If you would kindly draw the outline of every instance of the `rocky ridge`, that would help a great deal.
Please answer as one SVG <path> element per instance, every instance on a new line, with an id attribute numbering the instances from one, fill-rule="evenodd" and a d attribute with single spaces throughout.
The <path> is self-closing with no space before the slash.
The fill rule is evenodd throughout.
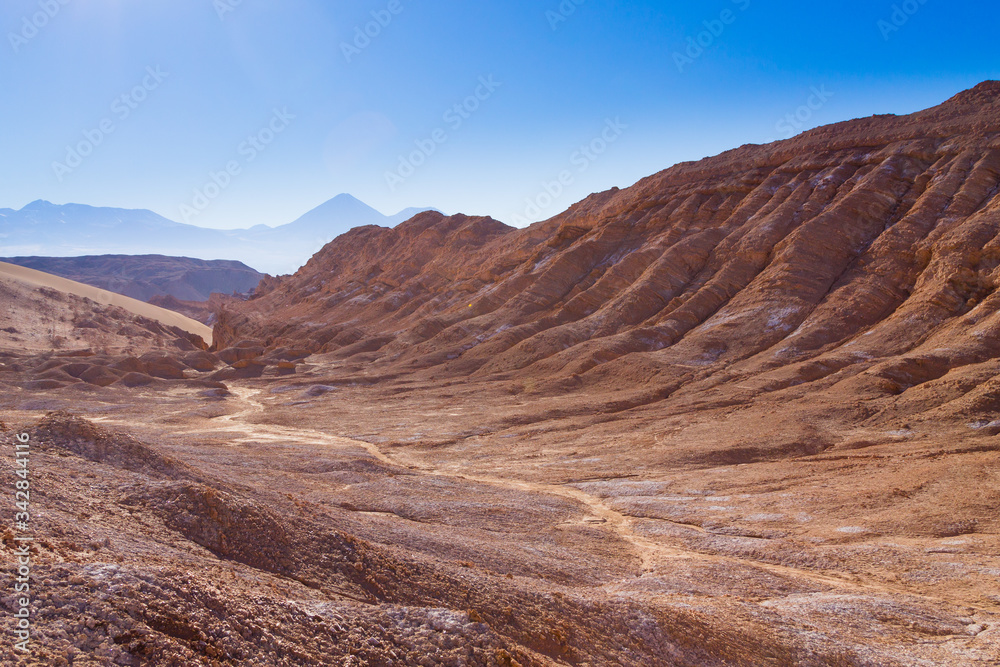
<path id="1" fill-rule="evenodd" d="M 263 294 L 225 314 L 216 331 L 223 343 L 248 338 L 361 361 L 385 374 L 432 369 L 437 376 L 536 380 L 561 393 L 569 387 L 617 388 L 620 400 L 647 402 L 690 395 L 732 393 L 742 400 L 808 383 L 834 404 L 845 394 L 892 398 L 891 418 L 954 414 L 985 419 L 992 399 L 989 368 L 998 356 L 1000 249 L 1000 82 L 987 82 L 935 108 L 904 117 L 882 116 L 836 124 L 765 146 L 746 146 L 697 163 L 680 164 L 627 188 L 593 195 L 552 219 L 518 231 L 487 218 L 424 213 L 394 229 L 358 228 L 329 244 L 295 275 L 264 284 Z M 958 384 L 962 392 L 935 390 Z"/>

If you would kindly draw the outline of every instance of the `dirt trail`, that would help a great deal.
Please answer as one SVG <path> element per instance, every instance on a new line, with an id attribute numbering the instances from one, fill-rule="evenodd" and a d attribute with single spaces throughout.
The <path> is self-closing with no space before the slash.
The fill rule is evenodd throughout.
<path id="1" fill-rule="evenodd" d="M 244 433 L 256 440 L 269 440 L 273 441 L 288 440 L 316 443 L 331 446 L 361 448 L 375 458 L 388 465 L 397 466 L 405 465 L 391 459 L 383 453 L 375 446 L 366 442 L 327 434 L 322 431 L 269 424 L 254 423 L 247 421 L 250 416 L 264 414 L 265 405 L 256 398 L 263 390 L 229 385 L 229 390 L 234 397 L 246 407 L 233 413 L 216 418 L 214 422 L 222 422 L 227 425 L 212 430 Z M 197 428 L 194 432 L 203 430 Z"/>

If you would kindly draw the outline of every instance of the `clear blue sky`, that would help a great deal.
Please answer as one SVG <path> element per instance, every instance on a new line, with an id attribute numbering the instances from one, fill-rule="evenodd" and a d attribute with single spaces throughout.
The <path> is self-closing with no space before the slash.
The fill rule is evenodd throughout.
<path id="1" fill-rule="evenodd" d="M 933 105 L 985 79 L 1000 78 L 995 3 L 930 0 L 817 3 L 720 0 L 697 2 L 582 0 L 549 0 L 460 1 L 374 0 L 5 0 L 0 6 L 0 86 L 0 207 L 18 208 L 35 199 L 152 210 L 179 221 L 183 204 L 198 212 L 188 220 L 201 226 L 232 227 L 285 223 L 340 192 L 349 192 L 387 214 L 409 206 L 435 206 L 450 213 L 489 214 L 508 223 L 550 217 L 591 192 L 628 185 L 671 164 L 789 135 L 793 128 L 781 119 L 799 111 L 796 130 L 875 113 L 907 113 Z M 235 173 L 200 203 L 193 194 L 232 161 Z M 386 23 L 368 43 L 354 39 L 375 11 Z M 417 140 L 426 148 L 413 172 L 399 171 L 399 158 L 417 151 Z M 576 151 L 602 136 L 613 140 L 600 155 L 584 156 Z M 703 51 L 678 64 L 677 58 L 700 33 Z M 563 173 L 567 178 L 550 204 L 542 192 Z M 65 147 L 81 144 L 87 155 L 74 167 Z M 462 114 L 448 110 L 479 92 Z M 813 88 L 833 93 L 829 99 L 810 98 Z M 114 131 L 97 142 L 102 123 Z M 405 174 L 390 187 L 386 173 Z M 262 151 L 245 142 L 255 134 Z M 628 127 L 610 130 L 609 118 Z M 531 211 L 526 198 L 545 205 Z M 276 108 L 295 118 L 274 118 Z"/>

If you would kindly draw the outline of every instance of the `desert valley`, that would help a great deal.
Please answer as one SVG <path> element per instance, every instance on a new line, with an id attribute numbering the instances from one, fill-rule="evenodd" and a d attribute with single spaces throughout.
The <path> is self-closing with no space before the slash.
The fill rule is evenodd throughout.
<path id="1" fill-rule="evenodd" d="M 551 219 L 517 230 L 490 218 L 425 210 L 393 227 L 359 226 L 328 243 L 293 275 L 264 276 L 251 295 L 210 295 L 170 264 L 163 279 L 185 291 L 149 304 L 102 291 L 145 288 L 133 277 L 101 278 L 101 263 L 63 265 L 75 281 L 0 264 L 0 423 L 7 453 L 30 446 L 32 654 L 3 664 L 40 665 L 647 666 L 1000 666 L 1000 83 L 988 81 L 931 109 L 905 116 L 876 116 L 817 128 L 788 140 L 742 147 L 588 197 Z M 17 530 L 3 525 L 2 600 L 15 612 Z M 212 270 L 238 293 L 261 274 L 232 262 Z M 15 480 L 18 458 L 4 454 L 2 478 Z"/>

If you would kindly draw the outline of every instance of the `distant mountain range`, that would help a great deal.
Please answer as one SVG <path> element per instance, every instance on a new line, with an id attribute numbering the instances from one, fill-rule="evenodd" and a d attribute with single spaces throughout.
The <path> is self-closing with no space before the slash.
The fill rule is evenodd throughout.
<path id="1" fill-rule="evenodd" d="M 172 221 L 148 210 L 102 208 L 76 204 L 57 205 L 39 199 L 18 210 L 0 208 L 0 257 L 35 256 L 69 257 L 112 254 L 131 255 L 153 254 L 241 261 L 257 270 L 277 275 L 293 273 L 330 240 L 355 227 L 373 225 L 392 227 L 427 209 L 410 208 L 391 216 L 386 216 L 350 195 L 342 193 L 290 223 L 276 227 L 258 225 L 248 229 L 222 230 L 204 228 Z"/>

